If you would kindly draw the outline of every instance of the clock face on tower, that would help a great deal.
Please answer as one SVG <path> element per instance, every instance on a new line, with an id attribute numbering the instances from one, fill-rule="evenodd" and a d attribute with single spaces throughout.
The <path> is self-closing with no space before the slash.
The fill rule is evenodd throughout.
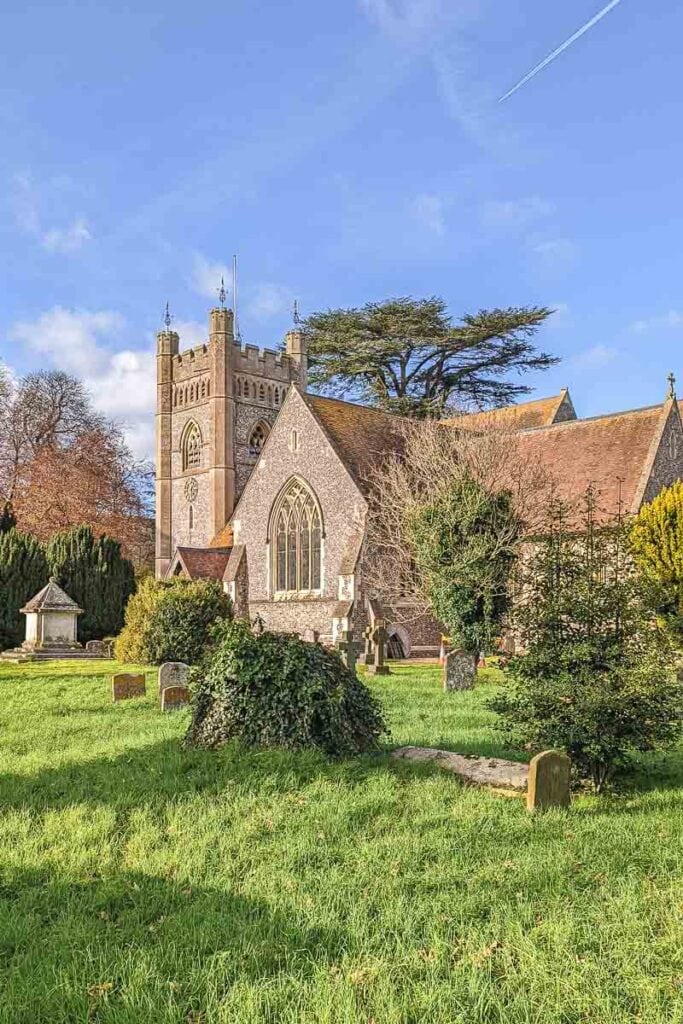
<path id="1" fill-rule="evenodd" d="M 194 478 L 190 478 L 185 483 L 184 491 L 186 500 L 191 503 L 196 500 L 198 493 L 198 481 Z"/>

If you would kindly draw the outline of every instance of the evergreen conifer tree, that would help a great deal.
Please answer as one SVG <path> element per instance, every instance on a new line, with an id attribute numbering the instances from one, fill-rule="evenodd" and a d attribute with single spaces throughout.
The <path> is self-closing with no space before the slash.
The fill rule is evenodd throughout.
<path id="1" fill-rule="evenodd" d="M 20 609 L 47 584 L 49 576 L 48 564 L 42 547 L 35 538 L 12 528 L 5 532 L 0 531 L 0 649 L 7 649 L 19 645 L 25 637 L 25 623 Z"/>
<path id="2" fill-rule="evenodd" d="M 51 573 L 56 577 L 59 584 L 84 611 L 79 620 L 78 635 L 81 642 L 117 635 L 123 625 L 125 608 L 128 600 L 135 590 L 135 577 L 132 563 L 122 556 L 120 544 L 108 536 L 95 538 L 90 527 L 80 526 L 53 536 L 47 545 L 46 552 Z"/>
<path id="3" fill-rule="evenodd" d="M 0 512 L 0 534 L 6 533 L 17 526 L 17 521 L 11 504 L 9 501 L 4 504 L 4 506 Z"/>

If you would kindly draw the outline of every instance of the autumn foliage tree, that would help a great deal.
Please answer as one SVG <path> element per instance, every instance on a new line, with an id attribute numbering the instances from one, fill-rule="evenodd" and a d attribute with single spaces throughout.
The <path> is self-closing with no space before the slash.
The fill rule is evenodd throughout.
<path id="1" fill-rule="evenodd" d="M 137 463 L 124 441 L 121 429 L 95 412 L 83 383 L 59 371 L 42 371 L 28 375 L 12 386 L 5 375 L 0 391 L 0 505 L 9 502 L 20 528 L 45 542 L 55 533 L 77 525 L 89 526 L 97 535 L 106 534 L 120 542 L 126 552 L 133 555 L 145 549 L 149 532 L 147 513 L 149 474 L 145 467 Z"/>

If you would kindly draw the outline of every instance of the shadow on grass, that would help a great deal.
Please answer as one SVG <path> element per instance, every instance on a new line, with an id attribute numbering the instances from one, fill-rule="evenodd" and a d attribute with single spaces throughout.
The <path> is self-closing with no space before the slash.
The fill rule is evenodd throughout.
<path id="1" fill-rule="evenodd" d="M 295 908 L 276 909 L 267 902 L 239 895 L 226 888 L 213 889 L 135 872 L 121 872 L 108 876 L 74 879 L 36 871 L 2 871 L 0 875 L 0 975 L 3 979 L 3 1004 L 17 1016 L 3 1016 L 3 1020 L 85 1021 L 114 1013 L 120 999 L 134 1021 L 136 1001 L 145 1020 L 170 1019 L 185 1020 L 202 1010 L 208 985 L 212 1000 L 219 1000 L 236 981 L 273 982 L 285 970 L 307 976 L 315 962 L 333 961 L 344 953 L 346 937 L 341 931 L 303 923 Z M 136 986 L 143 960 L 145 984 Z"/>
<path id="2" fill-rule="evenodd" d="M 349 787 L 361 786 L 373 774 L 399 768 L 383 752 L 342 761 L 328 761 L 323 755 L 313 752 L 294 753 L 280 750 L 249 750 L 237 744 L 228 744 L 217 750 L 185 749 L 177 739 L 169 739 L 143 747 L 134 748 L 114 757 L 74 762 L 29 775 L 7 773 L 0 775 L 0 808 L 30 808 L 40 811 L 82 803 L 101 804 L 124 810 L 189 794 L 221 792 L 227 787 L 236 787 L 245 792 L 257 793 L 261 790 L 285 794 L 297 790 L 321 776 Z"/>

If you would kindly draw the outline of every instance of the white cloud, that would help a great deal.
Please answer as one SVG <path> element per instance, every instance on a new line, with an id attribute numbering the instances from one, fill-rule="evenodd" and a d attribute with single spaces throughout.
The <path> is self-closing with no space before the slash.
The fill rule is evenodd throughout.
<path id="1" fill-rule="evenodd" d="M 151 458 L 154 452 L 154 419 L 156 399 L 156 378 L 155 355 L 153 347 L 137 349 L 107 347 L 123 329 L 124 320 L 117 312 L 74 310 L 55 307 L 33 320 L 17 323 L 10 331 L 10 337 L 35 353 L 44 356 L 47 364 L 78 376 L 89 390 L 96 408 L 105 415 L 123 424 L 127 441 L 138 458 Z"/>
<path id="2" fill-rule="evenodd" d="M 232 277 L 232 271 L 227 264 L 209 260 L 201 254 L 195 253 L 193 260 L 193 267 L 190 281 L 190 285 L 197 294 L 217 301 L 222 278 L 227 292 L 231 289 Z"/>
<path id="3" fill-rule="evenodd" d="M 64 227 L 46 227 L 41 209 L 45 205 L 52 206 L 55 199 L 64 188 L 63 182 L 58 180 L 47 183 L 41 192 L 29 175 L 20 173 L 13 178 L 13 199 L 15 219 L 18 227 L 26 234 L 34 238 L 46 251 L 61 254 L 69 254 L 77 251 L 94 238 L 92 231 L 85 217 L 81 215 L 76 217 Z"/>
<path id="4" fill-rule="evenodd" d="M 577 248 L 574 242 L 566 238 L 557 238 L 546 240 L 530 242 L 530 251 L 540 264 L 547 269 L 562 269 L 573 263 L 577 255 Z"/>
<path id="5" fill-rule="evenodd" d="M 172 324 L 172 330 L 176 331 L 180 338 L 180 351 L 197 347 L 208 342 L 208 323 L 204 324 L 197 321 L 188 321 L 174 320 Z"/>
<path id="6" fill-rule="evenodd" d="M 273 283 L 262 283 L 249 291 L 245 304 L 245 316 L 256 321 L 261 321 L 284 315 L 292 310 L 295 296 L 291 289 L 284 285 Z"/>
<path id="7" fill-rule="evenodd" d="M 614 362 L 618 355 L 618 350 L 612 347 L 598 344 L 578 354 L 571 359 L 571 365 L 575 368 L 581 370 L 596 370 L 604 368 Z"/>
<path id="8" fill-rule="evenodd" d="M 630 325 L 629 330 L 635 333 L 645 333 L 653 330 L 676 329 L 683 327 L 683 313 L 675 310 L 671 310 L 664 314 L 655 316 L 636 321 Z"/>
<path id="9" fill-rule="evenodd" d="M 493 201 L 486 203 L 482 212 L 482 218 L 486 226 L 499 228 L 520 227 L 540 218 L 547 216 L 553 212 L 553 207 L 551 203 L 537 196 L 513 200 Z"/>
<path id="10" fill-rule="evenodd" d="M 377 27 L 390 38 L 400 43 L 414 43 L 426 34 L 431 33 L 442 17 L 446 6 L 443 0 L 360 0 L 360 7 Z"/>
<path id="11" fill-rule="evenodd" d="M 414 215 L 418 222 L 436 235 L 441 236 L 445 234 L 446 228 L 444 217 L 444 205 L 442 200 L 438 195 L 425 193 L 418 196 L 413 200 L 412 209 Z"/>
<path id="12" fill-rule="evenodd" d="M 81 248 L 84 244 L 92 239 L 92 234 L 88 225 L 84 218 L 79 217 L 69 226 L 63 229 L 51 229 L 42 236 L 41 241 L 42 247 L 51 252 L 66 253 L 74 252 Z"/>

